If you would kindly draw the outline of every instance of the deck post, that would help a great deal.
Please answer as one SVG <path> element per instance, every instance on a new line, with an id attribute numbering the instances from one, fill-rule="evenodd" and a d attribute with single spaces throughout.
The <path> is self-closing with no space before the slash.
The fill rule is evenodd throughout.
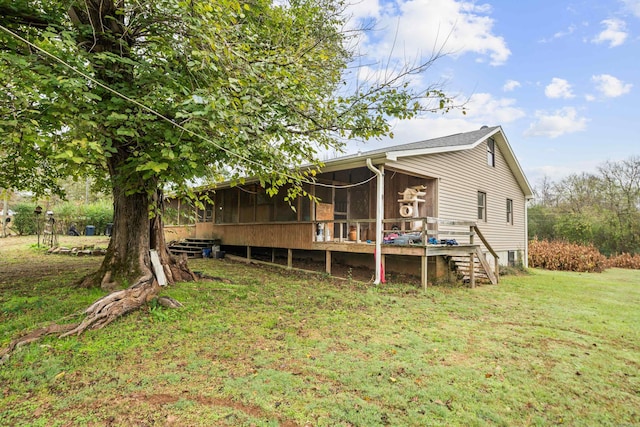
<path id="1" fill-rule="evenodd" d="M 288 250 L 287 259 L 287 268 L 290 269 L 292 268 L 293 250 L 290 247 Z"/>
<path id="2" fill-rule="evenodd" d="M 332 255 L 330 250 L 327 250 L 326 252 L 325 269 L 326 273 L 330 275 L 331 273 L 331 269 Z"/>
<path id="3" fill-rule="evenodd" d="M 498 258 L 494 257 L 494 271 L 496 279 L 496 283 L 499 283 L 499 262 Z"/>
<path id="4" fill-rule="evenodd" d="M 247 257 L 246 255 L 247 260 L 251 260 L 251 246 L 247 246 Z"/>
<path id="5" fill-rule="evenodd" d="M 475 272 L 474 257 L 474 253 L 472 252 L 469 257 L 469 274 L 470 284 L 471 288 L 475 288 Z"/>
<path id="6" fill-rule="evenodd" d="M 421 281 L 423 288 L 423 289 L 426 293 L 427 290 L 428 276 L 428 255 L 427 257 L 426 254 L 421 256 Z"/>
<path id="7" fill-rule="evenodd" d="M 272 248 L 271 253 L 271 262 L 274 263 L 275 263 L 275 248 Z"/>

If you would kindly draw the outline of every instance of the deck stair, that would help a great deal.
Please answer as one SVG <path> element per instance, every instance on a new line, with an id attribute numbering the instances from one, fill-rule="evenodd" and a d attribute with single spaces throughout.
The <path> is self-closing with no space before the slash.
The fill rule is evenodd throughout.
<path id="1" fill-rule="evenodd" d="M 187 258 L 201 258 L 202 256 L 203 249 L 210 249 L 214 246 L 220 246 L 220 239 L 188 238 L 185 239 L 169 245 L 169 251 L 174 255 L 186 254 Z"/>
<path id="2" fill-rule="evenodd" d="M 497 278 L 494 272 L 491 268 L 484 255 L 478 247 L 475 254 L 472 267 L 474 272 L 474 278 L 476 282 L 481 282 L 493 284 L 497 284 L 498 282 Z M 457 271 L 463 282 L 470 282 L 470 257 L 468 256 L 455 255 L 449 258 L 454 271 Z"/>

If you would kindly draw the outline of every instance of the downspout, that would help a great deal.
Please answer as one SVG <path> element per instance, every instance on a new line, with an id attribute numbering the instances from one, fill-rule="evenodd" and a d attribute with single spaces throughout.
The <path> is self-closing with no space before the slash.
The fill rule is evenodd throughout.
<path id="1" fill-rule="evenodd" d="M 528 209 L 529 202 L 534 198 L 525 198 L 524 207 L 525 216 L 524 214 L 524 255 L 523 265 L 526 269 L 529 267 L 528 262 Z"/>
<path id="2" fill-rule="evenodd" d="M 376 214 L 376 238 L 375 242 L 376 246 L 375 253 L 375 278 L 374 285 L 378 286 L 381 282 L 381 266 L 382 256 L 381 252 L 383 236 L 383 221 L 382 221 L 384 213 L 384 168 L 382 167 L 378 168 L 374 167 L 370 158 L 366 158 L 366 166 L 377 176 Z"/>

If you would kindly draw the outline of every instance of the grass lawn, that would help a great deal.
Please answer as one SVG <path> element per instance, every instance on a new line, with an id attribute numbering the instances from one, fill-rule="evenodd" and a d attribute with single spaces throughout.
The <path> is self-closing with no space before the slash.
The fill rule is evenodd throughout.
<path id="1" fill-rule="evenodd" d="M 379 287 L 257 266 L 247 266 L 223 260 L 198 260 L 190 262 L 191 268 L 215 276 L 216 280 L 182 283 L 165 291 L 185 304 L 184 308 L 172 310 L 152 306 L 127 316 L 104 329 L 61 340 L 53 337 L 20 349 L 0 367 L 0 425 L 51 426 L 279 426 L 413 426 L 640 425 L 640 272 L 614 269 L 601 274 L 562 273 L 533 270 L 530 275 L 502 277 L 500 285 L 475 288 L 436 286 L 424 293 L 414 285 L 395 283 Z M 0 244 L 0 345 L 4 346 L 19 333 L 78 312 L 101 295 L 100 291 L 72 288 L 72 280 L 97 267 L 100 259 L 44 255 L 23 238 L 11 238 Z"/>

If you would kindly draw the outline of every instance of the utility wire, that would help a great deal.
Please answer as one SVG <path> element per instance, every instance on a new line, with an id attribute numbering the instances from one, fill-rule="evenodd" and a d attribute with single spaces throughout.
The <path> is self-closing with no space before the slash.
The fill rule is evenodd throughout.
<path id="1" fill-rule="evenodd" d="M 194 137 L 199 138 L 230 155 L 248 163 L 252 164 L 261 168 L 267 168 L 267 166 L 236 153 L 224 147 L 205 136 L 188 129 L 176 122 L 151 108 L 136 100 L 125 95 L 95 79 L 67 62 L 17 34 L 0 24 L 0 29 L 8 34 L 42 53 L 76 73 L 106 90 L 127 101 L 136 105 Z M 283 176 L 312 185 L 338 189 L 349 188 L 365 184 L 375 178 L 375 175 L 366 180 L 358 183 L 341 186 L 320 183 L 285 174 Z"/>

